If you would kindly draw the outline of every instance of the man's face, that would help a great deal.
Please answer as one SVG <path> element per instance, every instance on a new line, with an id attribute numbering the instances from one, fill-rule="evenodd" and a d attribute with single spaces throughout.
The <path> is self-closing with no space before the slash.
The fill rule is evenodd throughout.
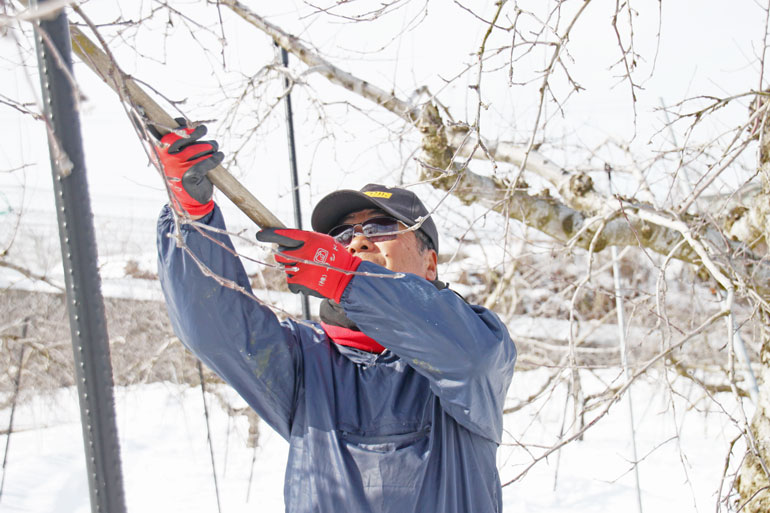
<path id="1" fill-rule="evenodd" d="M 395 239 L 381 242 L 372 242 L 359 231 L 356 231 L 355 236 L 347 248 L 350 253 L 364 260 L 378 264 L 392 271 L 399 272 L 412 273 L 429 280 L 435 280 L 437 275 L 437 256 L 434 250 L 421 251 L 419 242 L 413 230 L 400 233 Z M 345 224 L 359 224 L 369 219 L 384 215 L 380 210 L 367 209 L 347 215 L 340 223 Z M 403 224 L 399 223 L 400 228 L 406 228 Z"/>

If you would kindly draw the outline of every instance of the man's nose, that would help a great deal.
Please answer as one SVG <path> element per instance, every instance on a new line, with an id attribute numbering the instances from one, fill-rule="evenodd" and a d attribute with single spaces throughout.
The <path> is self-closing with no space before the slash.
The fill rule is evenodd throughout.
<path id="1" fill-rule="evenodd" d="M 355 229 L 354 236 L 347 248 L 350 253 L 354 255 L 359 252 L 365 252 L 370 250 L 373 248 L 373 244 L 371 242 L 363 233 L 360 226 L 356 226 Z"/>

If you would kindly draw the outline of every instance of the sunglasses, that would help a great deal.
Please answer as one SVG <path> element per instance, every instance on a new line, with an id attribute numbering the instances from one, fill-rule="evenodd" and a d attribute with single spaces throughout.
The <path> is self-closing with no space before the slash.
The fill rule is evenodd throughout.
<path id="1" fill-rule="evenodd" d="M 344 246 L 348 246 L 352 241 L 355 236 L 357 226 L 361 228 L 361 233 L 368 239 L 373 242 L 380 242 L 396 239 L 399 230 L 398 221 L 392 217 L 384 216 L 378 216 L 357 224 L 345 224 L 337 226 L 329 231 L 329 235 Z"/>

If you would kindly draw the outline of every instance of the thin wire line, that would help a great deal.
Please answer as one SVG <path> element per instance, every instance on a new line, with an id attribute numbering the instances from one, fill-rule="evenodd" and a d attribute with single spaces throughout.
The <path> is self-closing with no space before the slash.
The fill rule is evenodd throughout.
<path id="1" fill-rule="evenodd" d="M 206 393 L 202 365 L 199 359 L 197 363 L 201 387 L 202 397 L 207 430 L 207 440 L 209 448 L 216 497 L 218 513 L 222 513 L 216 468 L 211 434 L 211 430 L 209 418 L 209 414 L 205 394 Z"/>

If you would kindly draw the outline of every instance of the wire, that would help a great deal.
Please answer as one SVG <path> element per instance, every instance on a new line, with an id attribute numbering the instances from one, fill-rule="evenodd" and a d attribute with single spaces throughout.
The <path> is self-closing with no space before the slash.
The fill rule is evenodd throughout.
<path id="1" fill-rule="evenodd" d="M 202 397 L 207 430 L 207 439 L 210 455 L 216 497 L 218 513 L 222 513 L 216 468 L 211 434 L 211 430 L 209 418 L 209 414 L 205 394 L 206 394 L 204 377 L 201 363 L 199 359 L 197 363 L 201 387 Z"/>
<path id="2" fill-rule="evenodd" d="M 26 345 L 23 341 L 19 353 L 19 362 L 14 385 L 14 390 L 11 409 L 5 449 L 2 467 L 2 477 L 0 481 L 0 501 L 2 498 L 6 473 L 6 469 L 8 458 L 11 435 L 13 431 L 13 425 L 15 412 L 20 386 L 20 382 L 24 358 L 24 353 Z M 25 317 L 23 321 L 22 336 L 22 340 L 26 338 L 30 317 Z"/>

